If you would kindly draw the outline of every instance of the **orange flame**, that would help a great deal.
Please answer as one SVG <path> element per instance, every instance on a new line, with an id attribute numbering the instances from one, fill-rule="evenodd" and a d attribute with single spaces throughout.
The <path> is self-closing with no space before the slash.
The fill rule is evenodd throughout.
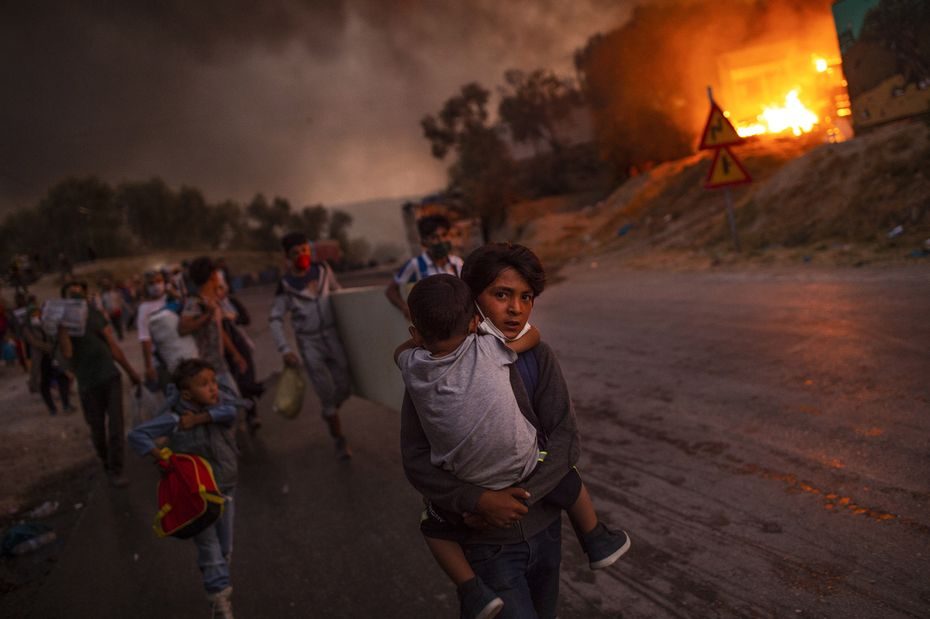
<path id="1" fill-rule="evenodd" d="M 800 101 L 798 89 L 792 89 L 785 97 L 784 106 L 766 106 L 761 114 L 757 115 L 757 122 L 739 125 L 735 127 L 738 134 L 742 137 L 748 137 L 763 134 L 778 134 L 790 131 L 796 136 L 810 132 L 819 120 L 816 114 L 809 109 Z"/>

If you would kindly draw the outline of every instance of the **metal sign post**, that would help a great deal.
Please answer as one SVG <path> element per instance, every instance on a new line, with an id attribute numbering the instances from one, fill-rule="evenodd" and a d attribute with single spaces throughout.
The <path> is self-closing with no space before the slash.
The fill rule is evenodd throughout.
<path id="1" fill-rule="evenodd" d="M 741 247 L 735 221 L 735 215 L 732 203 L 731 192 L 729 187 L 726 187 L 724 191 L 726 206 L 728 220 L 731 234 L 735 249 L 737 253 L 741 253 Z"/>
<path id="2" fill-rule="evenodd" d="M 705 182 L 705 188 L 709 189 L 723 187 L 724 191 L 727 217 L 734 246 L 737 252 L 742 251 L 737 231 L 730 187 L 732 185 L 751 182 L 751 176 L 728 147 L 745 141 L 740 137 L 722 110 L 713 99 L 712 90 L 708 87 L 707 92 L 711 107 L 700 144 L 700 149 L 714 149 L 712 164 Z"/>

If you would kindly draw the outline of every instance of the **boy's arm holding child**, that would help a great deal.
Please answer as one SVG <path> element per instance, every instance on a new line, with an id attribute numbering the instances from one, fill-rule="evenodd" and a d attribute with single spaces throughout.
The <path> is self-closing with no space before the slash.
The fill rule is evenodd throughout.
<path id="1" fill-rule="evenodd" d="M 531 494 L 530 504 L 544 497 L 556 487 L 560 481 L 578 461 L 580 454 L 580 443 L 574 410 L 569 391 L 554 353 L 544 342 L 536 348 L 536 358 L 539 364 L 539 379 L 532 406 L 546 436 L 546 459 L 532 476 L 522 484 Z"/>
<path id="2" fill-rule="evenodd" d="M 412 349 L 417 347 L 412 338 L 399 345 L 395 350 L 393 356 L 395 363 L 399 365 L 399 357 L 404 351 Z"/>
<path id="3" fill-rule="evenodd" d="M 531 325 L 528 331 L 522 336 L 514 340 L 505 343 L 506 346 L 518 354 L 525 352 L 537 346 L 541 340 L 541 336 L 539 331 L 536 327 Z"/>

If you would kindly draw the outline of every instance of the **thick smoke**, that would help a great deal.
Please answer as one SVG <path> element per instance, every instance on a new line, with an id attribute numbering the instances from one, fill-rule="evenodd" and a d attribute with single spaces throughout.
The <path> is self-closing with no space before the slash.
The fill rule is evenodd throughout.
<path id="1" fill-rule="evenodd" d="M 160 176 L 173 185 L 187 184 L 203 188 L 211 200 L 248 198 L 257 191 L 285 195 L 297 203 L 346 201 L 427 191 L 444 184 L 444 164 L 432 160 L 417 123 L 424 114 L 434 112 L 463 82 L 478 81 L 489 87 L 499 83 L 504 69 L 549 67 L 572 72 L 572 54 L 593 33 L 622 23 L 629 13 L 629 3 L 604 0 L 527 2 L 395 0 L 246 2 L 242 0 L 168 1 L 153 3 L 20 3 L 6 8 L 0 26 L 2 136 L 0 151 L 0 209 L 29 205 L 55 181 L 72 174 L 96 174 L 110 182 Z"/>

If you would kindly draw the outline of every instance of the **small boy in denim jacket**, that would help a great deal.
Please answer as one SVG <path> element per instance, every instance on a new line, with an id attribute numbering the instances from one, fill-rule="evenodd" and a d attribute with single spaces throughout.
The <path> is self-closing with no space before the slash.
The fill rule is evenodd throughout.
<path id="1" fill-rule="evenodd" d="M 235 442 L 235 422 L 239 400 L 221 389 L 216 380 L 216 373 L 211 364 L 199 359 L 189 359 L 180 362 L 172 378 L 177 391 L 171 394 L 162 414 L 136 427 L 128 436 L 130 446 L 138 454 L 159 457 L 159 448 L 154 441 L 160 438 L 168 438 L 167 446 L 174 452 L 202 456 L 211 465 L 219 489 L 227 498 L 222 515 L 214 524 L 193 537 L 198 550 L 197 559 L 208 598 L 213 607 L 213 617 L 232 619 L 230 570 L 229 563 L 233 546 L 234 495 L 237 478 L 237 463 L 238 453 Z"/>

